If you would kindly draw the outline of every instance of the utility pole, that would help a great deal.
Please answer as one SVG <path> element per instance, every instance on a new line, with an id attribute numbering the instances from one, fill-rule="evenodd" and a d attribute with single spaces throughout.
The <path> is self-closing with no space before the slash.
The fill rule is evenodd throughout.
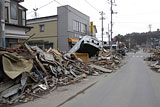
<path id="1" fill-rule="evenodd" d="M 113 13 L 113 4 L 112 0 L 110 0 L 111 6 L 111 11 L 110 9 L 111 13 L 111 23 L 110 21 L 111 27 L 111 39 L 112 39 L 112 35 L 113 31 L 112 30 L 113 24 L 112 19 L 113 21 L 113 15 L 112 17 Z M 111 49 L 112 47 L 112 40 L 111 41 Z"/>
<path id="2" fill-rule="evenodd" d="M 150 23 L 148 26 L 149 28 L 149 32 L 151 32 L 152 25 Z"/>
<path id="3" fill-rule="evenodd" d="M 112 42 L 113 30 L 113 14 L 117 14 L 118 13 L 113 11 L 113 6 L 116 6 L 115 1 L 116 0 L 112 1 L 114 0 L 110 0 L 110 5 L 111 5 L 110 10 L 111 14 L 110 12 L 111 16 L 111 21 L 110 22 L 111 28 L 110 33 L 111 31 L 110 35 L 111 41 L 111 50 L 112 48 Z M 108 1 L 109 1 L 109 0 L 108 0 Z"/>
<path id="4" fill-rule="evenodd" d="M 131 41 L 129 37 L 129 53 L 131 49 Z"/>
<path id="5" fill-rule="evenodd" d="M 4 13 L 5 9 L 5 0 L 0 0 L 0 47 L 6 48 L 5 47 L 5 11 Z"/>
<path id="6" fill-rule="evenodd" d="M 103 32 L 104 31 L 103 22 L 104 18 L 105 20 L 104 16 L 104 12 L 102 10 L 100 13 L 101 17 L 100 20 L 102 20 L 102 46 L 103 44 Z"/>
<path id="7" fill-rule="evenodd" d="M 109 28 L 109 23 L 108 26 L 108 37 L 109 47 L 110 45 L 110 39 Z"/>

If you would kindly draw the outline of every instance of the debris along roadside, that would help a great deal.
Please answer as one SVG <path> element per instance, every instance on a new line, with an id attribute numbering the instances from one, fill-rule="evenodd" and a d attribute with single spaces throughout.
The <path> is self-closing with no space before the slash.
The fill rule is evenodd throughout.
<path id="1" fill-rule="evenodd" d="M 86 75 L 90 75 L 94 72 L 91 67 L 88 66 L 82 62 L 76 59 L 72 55 L 71 59 L 68 58 L 64 56 L 58 51 L 53 49 L 49 49 L 48 52 L 44 52 L 44 51 L 37 47 L 29 47 L 26 43 L 25 45 L 29 51 L 23 52 L 19 54 L 16 52 L 10 52 L 6 50 L 0 51 L 1 67 L 0 66 L 1 70 L 0 69 L 1 74 L 0 79 L 1 79 L 0 84 L 1 85 L 0 92 L 0 103 L 3 104 L 11 104 L 19 102 L 27 102 L 31 100 L 35 97 L 39 97 L 39 93 L 46 91 L 50 92 L 51 91 L 52 91 L 58 86 L 68 85 L 69 84 L 80 81 L 81 79 L 86 77 Z"/>
<path id="2" fill-rule="evenodd" d="M 150 51 L 149 52 L 154 54 L 149 55 L 151 56 L 144 59 L 145 61 L 149 61 L 151 63 L 149 65 L 152 70 L 160 73 L 160 50 L 154 49 L 150 49 Z"/>
<path id="3" fill-rule="evenodd" d="M 120 64 L 122 59 L 124 58 L 123 55 L 115 50 L 108 50 L 108 51 L 104 49 L 102 49 L 97 56 L 90 58 L 89 64 L 90 63 L 91 64 L 98 65 L 105 68 L 114 71 L 112 70 L 117 70 Z"/>
<path id="4" fill-rule="evenodd" d="M 98 62 L 105 65 L 106 64 L 110 64 L 109 66 L 112 65 L 112 69 L 108 70 L 106 66 L 104 67 L 106 68 L 101 67 L 97 67 L 97 63 L 85 63 L 80 59 L 75 56 L 76 55 L 71 53 L 69 54 L 65 54 L 65 55 L 61 52 L 57 50 L 53 49 L 50 49 L 45 52 L 38 47 L 36 46 L 29 47 L 25 42 L 24 45 L 24 49 L 14 49 L 10 50 L 6 49 L 1 49 L 0 52 L 0 105 L 4 105 L 20 103 L 25 103 L 29 101 L 31 101 L 35 98 L 43 98 L 42 94 L 48 93 L 54 91 L 58 86 L 62 86 L 67 85 L 74 83 L 79 82 L 84 78 L 85 78 L 89 75 L 93 75 L 95 76 L 104 73 L 110 73 L 114 67 L 120 63 L 120 58 L 117 56 L 112 57 L 111 59 L 105 59 L 104 57 L 108 57 L 112 55 L 112 53 L 105 51 L 104 50 L 99 52 L 98 58 L 102 58 L 103 59 L 97 61 Z M 108 60 L 110 61 L 110 63 L 108 63 Z M 103 61 L 103 63 L 99 61 Z M 107 63 L 104 63 L 106 61 Z M 103 53 L 104 55 L 101 54 Z M 95 61 L 97 60 L 96 58 Z"/>

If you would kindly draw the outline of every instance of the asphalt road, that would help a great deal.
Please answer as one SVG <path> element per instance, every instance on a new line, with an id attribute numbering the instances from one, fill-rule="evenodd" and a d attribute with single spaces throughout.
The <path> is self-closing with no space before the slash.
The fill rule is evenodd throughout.
<path id="1" fill-rule="evenodd" d="M 104 78 L 93 86 L 69 101 L 60 106 L 64 107 L 160 107 L 160 74 L 152 71 L 150 69 L 144 61 L 143 58 L 149 55 L 140 51 L 136 53 L 129 53 L 127 57 L 127 63 L 116 72 Z"/>

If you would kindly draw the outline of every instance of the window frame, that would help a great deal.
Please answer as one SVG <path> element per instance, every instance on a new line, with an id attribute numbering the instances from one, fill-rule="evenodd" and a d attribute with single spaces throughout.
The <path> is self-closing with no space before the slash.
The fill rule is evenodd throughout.
<path id="1" fill-rule="evenodd" d="M 73 31 L 76 31 L 76 25 L 77 21 L 73 20 Z"/>
<path id="2" fill-rule="evenodd" d="M 5 22 L 9 23 L 9 8 L 7 7 L 5 7 Z"/>
<path id="3" fill-rule="evenodd" d="M 46 25 L 43 24 L 39 25 L 40 31 L 40 32 L 44 32 L 45 30 L 45 26 Z M 43 27 L 43 29 L 40 28 Z"/>
<path id="4" fill-rule="evenodd" d="M 26 11 L 24 10 L 22 10 L 22 25 L 25 26 L 26 26 Z M 23 16 L 24 14 L 24 18 Z"/>
<path id="5" fill-rule="evenodd" d="M 11 19 L 18 20 L 18 4 L 15 2 L 11 1 L 10 4 L 10 15 Z M 12 5 L 15 5 L 17 7 L 15 9 L 17 10 L 14 12 L 13 13 L 17 14 L 16 15 L 16 17 L 13 17 L 12 13 L 13 10 L 12 7 Z"/>

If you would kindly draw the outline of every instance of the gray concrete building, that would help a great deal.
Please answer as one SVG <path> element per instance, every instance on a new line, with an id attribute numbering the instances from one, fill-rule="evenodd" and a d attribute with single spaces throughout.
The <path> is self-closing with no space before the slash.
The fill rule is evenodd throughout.
<path id="1" fill-rule="evenodd" d="M 61 6 L 57 8 L 57 15 L 44 17 L 27 20 L 27 23 L 28 25 L 33 27 L 33 29 L 29 32 L 27 33 L 30 35 L 34 33 L 36 33 L 37 34 L 33 37 L 36 38 L 40 38 L 37 40 L 43 40 L 50 43 L 50 42 L 54 44 L 54 46 L 50 48 L 53 48 L 58 49 L 64 52 L 68 52 L 77 41 L 81 38 L 86 35 L 90 35 L 90 20 L 89 16 L 86 15 L 68 5 L 64 5 L 66 6 Z M 42 33 L 40 30 L 42 24 L 44 28 L 44 30 Z M 53 37 L 54 34 L 54 38 L 47 38 L 49 37 Z M 43 47 L 45 47 L 44 45 Z"/>
<path id="2" fill-rule="evenodd" d="M 58 7 L 57 11 L 58 17 L 58 49 L 60 49 L 62 51 L 69 51 L 70 48 L 81 38 L 86 35 L 89 35 L 90 33 L 90 20 L 89 16 L 88 16 L 77 10 L 68 5 L 63 6 L 59 7 Z"/>

